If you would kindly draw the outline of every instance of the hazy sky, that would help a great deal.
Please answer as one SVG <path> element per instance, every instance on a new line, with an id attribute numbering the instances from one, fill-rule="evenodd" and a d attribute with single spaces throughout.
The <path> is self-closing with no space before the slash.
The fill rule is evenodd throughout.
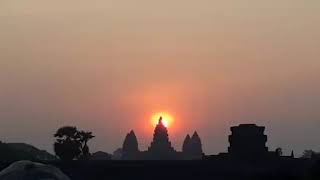
<path id="1" fill-rule="evenodd" d="M 120 147 L 127 132 L 134 129 L 139 139 L 140 149 L 146 149 L 151 140 L 153 128 L 149 121 L 153 112 L 166 111 L 175 116 L 175 121 L 169 129 L 170 137 L 177 150 L 181 150 L 182 141 L 186 134 L 197 130 L 201 137 L 205 153 L 212 154 L 227 150 L 227 137 L 230 133 L 229 127 L 241 123 L 255 123 L 266 126 L 269 139 L 268 146 L 272 149 L 282 146 L 287 154 L 292 149 L 300 153 L 305 149 L 320 150 L 320 0 L 270 0 L 266 1 L 252 0 L 157 0 L 92 0 L 88 1 L 74 0 L 0 0 L 0 140 L 10 142 L 26 142 L 52 152 L 53 136 L 56 129 L 64 125 L 74 125 L 80 128 L 93 131 L 97 137 L 90 143 L 93 151 L 100 150 L 111 152 Z"/>

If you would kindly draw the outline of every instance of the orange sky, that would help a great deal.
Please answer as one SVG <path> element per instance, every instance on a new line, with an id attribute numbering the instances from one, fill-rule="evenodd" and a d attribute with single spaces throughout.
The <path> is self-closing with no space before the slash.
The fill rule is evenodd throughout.
<path id="1" fill-rule="evenodd" d="M 94 150 L 104 150 L 110 152 L 121 146 L 126 133 L 134 128 L 141 143 L 141 149 L 146 149 L 152 137 L 152 128 L 149 123 L 151 114 L 160 111 L 166 111 L 175 115 L 175 122 L 169 129 L 170 136 L 178 151 L 186 134 L 197 130 L 202 138 L 205 153 L 216 153 L 227 150 L 227 138 L 230 126 L 240 123 L 256 123 L 267 126 L 271 149 L 280 146 L 287 152 L 294 149 L 300 152 L 304 149 L 314 149 L 320 151 L 318 139 L 320 123 L 320 86 L 318 82 L 320 75 L 320 23 L 320 1 L 312 0 L 275 0 L 263 1 L 239 0 L 219 1 L 214 0 L 184 1 L 177 0 L 163 1 L 96 0 L 90 1 L 73 0 L 65 1 L 35 0 L 1 0 L 0 8 L 0 141 L 24 141 L 52 151 L 53 132 L 62 125 L 74 125 L 93 131 L 97 138 L 91 143 Z"/>

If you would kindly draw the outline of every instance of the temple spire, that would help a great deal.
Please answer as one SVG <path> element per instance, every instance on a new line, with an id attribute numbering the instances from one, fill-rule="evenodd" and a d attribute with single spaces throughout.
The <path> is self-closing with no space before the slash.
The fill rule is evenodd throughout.
<path id="1" fill-rule="evenodd" d="M 292 149 L 291 154 L 291 158 L 294 158 L 294 151 Z"/>
<path id="2" fill-rule="evenodd" d="M 123 153 L 122 155 L 122 159 L 127 160 L 133 160 L 137 158 L 137 154 L 139 153 L 138 142 L 137 138 L 133 130 L 131 130 L 126 136 L 124 141 L 123 144 L 122 149 Z"/>
<path id="3" fill-rule="evenodd" d="M 168 156 L 172 155 L 173 151 L 174 153 L 175 151 L 171 145 L 171 143 L 169 139 L 169 136 L 167 128 L 164 125 L 162 120 L 162 116 L 160 116 L 159 121 L 154 130 L 153 141 L 152 141 L 150 146 L 148 149 L 149 153 L 156 157 L 162 157 L 164 158 Z"/>
<path id="4" fill-rule="evenodd" d="M 159 121 L 158 125 L 159 124 L 163 124 L 162 121 L 162 116 L 160 116 Z"/>

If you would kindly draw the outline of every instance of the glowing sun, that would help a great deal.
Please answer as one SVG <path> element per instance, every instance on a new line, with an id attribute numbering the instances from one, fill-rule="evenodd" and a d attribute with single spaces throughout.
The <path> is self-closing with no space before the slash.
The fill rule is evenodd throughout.
<path id="1" fill-rule="evenodd" d="M 158 124 L 160 116 L 161 118 L 162 116 L 162 122 L 165 127 L 168 127 L 173 123 L 174 119 L 172 115 L 166 112 L 158 112 L 154 114 L 153 114 L 151 118 L 151 119 L 153 126 L 156 126 Z"/>

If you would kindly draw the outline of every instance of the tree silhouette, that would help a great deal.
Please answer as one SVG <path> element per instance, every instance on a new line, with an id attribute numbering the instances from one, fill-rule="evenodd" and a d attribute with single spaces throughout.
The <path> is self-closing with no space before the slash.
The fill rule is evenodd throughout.
<path id="1" fill-rule="evenodd" d="M 93 138 L 92 132 L 79 131 L 76 127 L 66 126 L 64 127 L 59 128 L 54 136 L 56 140 L 54 144 L 54 150 L 57 156 L 62 160 L 72 160 L 80 157 L 87 158 L 90 156 L 89 148 L 87 144 L 89 140 Z"/>
<path id="2" fill-rule="evenodd" d="M 320 154 L 312 150 L 306 150 L 302 153 L 304 154 L 300 157 L 303 158 L 307 158 L 305 159 L 313 158 L 319 155 Z"/>
<path id="3" fill-rule="evenodd" d="M 89 148 L 87 144 L 89 140 L 95 137 L 95 136 L 92 135 L 92 132 L 79 131 L 80 141 L 82 145 L 81 148 L 82 154 L 82 158 L 87 159 L 89 159 L 87 158 L 91 155 L 90 154 Z"/>
<path id="4" fill-rule="evenodd" d="M 54 150 L 57 156 L 62 160 L 72 160 L 79 156 L 81 153 L 81 143 L 79 133 L 76 127 L 65 126 L 57 130 L 56 134 L 53 136 L 56 138 L 56 142 L 54 144 Z"/>
<path id="5" fill-rule="evenodd" d="M 275 151 L 277 155 L 278 157 L 279 155 L 279 157 L 283 155 L 283 153 L 282 148 L 277 148 Z"/>

